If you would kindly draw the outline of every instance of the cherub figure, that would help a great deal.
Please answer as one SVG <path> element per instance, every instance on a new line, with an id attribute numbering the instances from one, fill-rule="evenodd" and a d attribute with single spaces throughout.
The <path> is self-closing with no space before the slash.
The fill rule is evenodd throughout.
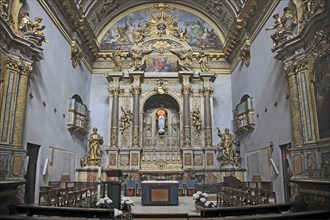
<path id="1" fill-rule="evenodd" d="M 110 55 L 112 56 L 110 57 L 114 64 L 114 66 L 113 70 L 116 71 L 122 71 L 123 68 L 122 63 L 122 58 L 125 58 L 125 56 L 123 55 L 121 50 L 120 47 Z"/>
<path id="2" fill-rule="evenodd" d="M 202 45 L 201 49 L 202 49 L 199 53 L 197 57 L 198 59 L 198 61 L 200 65 L 201 71 L 209 71 L 209 58 L 210 56 L 208 52 L 206 51 L 205 46 L 206 45 Z"/>
<path id="3" fill-rule="evenodd" d="M 192 64 L 193 52 L 190 48 L 189 50 L 181 50 L 180 52 L 175 50 L 170 50 L 170 52 L 176 55 L 183 63 L 182 65 L 185 69 L 190 70 L 192 69 Z"/>
<path id="4" fill-rule="evenodd" d="M 130 65 L 132 68 L 133 66 L 135 70 L 139 70 L 141 68 L 142 64 L 141 62 L 144 56 L 151 53 L 154 50 L 150 50 L 144 51 L 142 50 L 132 49 L 128 55 L 129 56 L 131 57 L 132 61 Z"/>

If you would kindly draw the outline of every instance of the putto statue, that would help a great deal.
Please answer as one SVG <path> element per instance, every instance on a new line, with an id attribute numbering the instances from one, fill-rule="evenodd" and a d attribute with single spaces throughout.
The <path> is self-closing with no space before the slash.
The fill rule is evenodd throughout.
<path id="1" fill-rule="evenodd" d="M 205 45 L 203 45 L 201 49 L 202 49 L 197 56 L 198 61 L 200 65 L 201 71 L 205 72 L 208 71 L 209 71 L 209 59 L 210 55 L 205 49 Z"/>
<path id="2" fill-rule="evenodd" d="M 230 164 L 232 165 L 236 165 L 237 161 L 236 149 L 236 145 L 233 134 L 230 134 L 228 128 L 225 129 L 225 133 L 221 133 L 221 131 L 219 127 L 217 127 L 218 132 L 218 136 L 221 138 L 220 149 L 222 152 L 221 158 L 222 164 L 222 165 L 226 165 Z"/>
<path id="3" fill-rule="evenodd" d="M 293 11 L 290 7 L 285 7 L 284 10 L 284 14 L 280 17 L 278 13 L 274 13 L 273 18 L 275 19 L 274 26 L 270 28 L 266 28 L 266 30 L 275 30 L 275 32 L 271 37 L 273 41 L 273 48 L 277 46 L 278 46 L 278 44 L 284 40 L 287 40 L 290 35 L 292 35 L 292 31 L 293 27 L 297 24 L 297 21 Z"/>
<path id="4" fill-rule="evenodd" d="M 38 46 L 42 46 L 42 42 L 47 42 L 44 35 L 43 30 L 45 29 L 45 25 L 41 25 L 41 23 L 43 19 L 40 17 L 39 16 L 35 17 L 34 21 L 31 20 L 27 11 L 24 11 L 20 13 L 21 18 L 19 23 L 19 27 L 18 27 L 22 34 L 22 36 L 33 42 Z"/>
<path id="5" fill-rule="evenodd" d="M 88 145 L 89 149 L 88 153 L 83 156 L 80 161 L 81 162 L 81 166 L 83 167 L 87 165 L 100 165 L 101 163 L 101 158 L 102 154 L 101 153 L 101 149 L 103 142 L 103 137 L 97 133 L 97 128 L 93 128 L 93 132 L 89 135 L 89 143 Z"/>

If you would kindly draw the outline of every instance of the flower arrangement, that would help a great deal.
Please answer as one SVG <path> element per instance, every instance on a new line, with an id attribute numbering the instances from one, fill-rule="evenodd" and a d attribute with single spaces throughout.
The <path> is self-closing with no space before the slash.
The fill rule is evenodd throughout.
<path id="1" fill-rule="evenodd" d="M 96 202 L 95 206 L 99 208 L 112 208 L 113 202 L 109 197 L 103 197 L 105 198 L 101 198 Z"/>
<path id="2" fill-rule="evenodd" d="M 196 206 L 200 206 L 209 208 L 213 208 L 215 207 L 214 203 L 207 201 L 208 197 L 208 194 L 206 193 L 202 193 L 201 191 L 197 191 L 197 192 L 193 194 L 193 199 L 195 200 L 195 204 Z"/>
<path id="3" fill-rule="evenodd" d="M 125 210 L 129 211 L 131 210 L 131 206 L 134 206 L 133 201 L 128 197 L 121 197 L 121 210 Z"/>
<path id="4" fill-rule="evenodd" d="M 197 191 L 197 192 L 193 194 L 193 199 L 195 200 L 195 204 L 199 206 L 204 206 L 204 205 L 206 202 L 208 198 L 208 194 L 206 193 L 202 193 L 201 191 Z"/>

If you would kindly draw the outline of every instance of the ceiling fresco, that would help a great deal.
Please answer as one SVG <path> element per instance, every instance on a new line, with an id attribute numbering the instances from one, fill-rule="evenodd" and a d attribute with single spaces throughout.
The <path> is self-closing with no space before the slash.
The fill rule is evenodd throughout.
<path id="1" fill-rule="evenodd" d="M 157 11 L 150 8 L 144 8 L 146 9 L 139 10 L 129 14 L 118 21 L 105 33 L 100 43 L 100 50 L 113 50 L 119 47 L 124 50 L 130 48 L 142 38 L 160 35 L 159 31 L 163 30 L 165 36 L 173 36 L 185 41 L 194 49 L 201 48 L 202 44 L 209 50 L 222 50 L 223 46 L 217 33 L 213 27 L 208 22 L 192 13 L 178 8 L 166 9 Z"/>

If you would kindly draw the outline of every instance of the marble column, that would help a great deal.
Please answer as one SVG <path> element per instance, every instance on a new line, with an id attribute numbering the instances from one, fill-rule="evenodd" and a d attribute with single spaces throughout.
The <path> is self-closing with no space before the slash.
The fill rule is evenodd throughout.
<path id="1" fill-rule="evenodd" d="M 202 78 L 204 85 L 203 91 L 204 99 L 204 121 L 205 141 L 205 147 L 212 147 L 212 120 L 211 115 L 212 117 L 211 106 L 211 100 L 210 100 L 213 93 L 212 83 L 215 79 L 215 74 L 213 73 L 200 73 L 200 77 Z"/>
<path id="2" fill-rule="evenodd" d="M 292 122 L 293 130 L 293 135 L 294 145 L 297 146 L 301 146 L 302 142 L 303 142 L 302 135 L 302 126 L 300 108 L 298 90 L 297 79 L 297 75 L 295 71 L 295 67 L 291 66 L 287 66 L 286 68 L 288 76 L 289 87 L 290 97 L 290 106 Z"/>
<path id="3" fill-rule="evenodd" d="M 183 104 L 183 146 L 184 148 L 188 148 L 191 147 L 191 126 L 190 107 L 190 98 L 191 90 L 190 83 L 191 73 L 189 72 L 185 73 L 180 73 L 180 76 L 182 80 L 182 84 Z"/>
<path id="4" fill-rule="evenodd" d="M 32 68 L 31 66 L 21 64 L 19 67 L 20 67 L 19 71 L 19 81 L 17 93 L 17 98 L 15 116 L 13 135 L 13 145 L 16 147 L 22 147 L 23 134 L 26 108 L 27 94 L 27 90 L 30 72 L 31 72 Z"/>
<path id="5" fill-rule="evenodd" d="M 111 86 L 109 89 L 109 93 L 112 97 L 112 103 L 111 122 L 111 126 L 110 130 L 111 134 L 110 144 L 110 148 L 118 148 L 118 135 L 119 124 L 118 126 L 119 118 L 119 106 L 120 82 L 121 78 L 123 75 L 123 73 L 112 73 L 107 75 L 107 78 L 110 84 L 111 81 Z"/>
<path id="6" fill-rule="evenodd" d="M 143 76 L 143 72 L 139 71 L 134 71 L 129 73 L 132 83 L 131 89 L 131 93 L 133 96 L 133 112 L 132 131 L 132 148 L 140 148 L 140 103 L 141 85 L 141 81 Z"/>

